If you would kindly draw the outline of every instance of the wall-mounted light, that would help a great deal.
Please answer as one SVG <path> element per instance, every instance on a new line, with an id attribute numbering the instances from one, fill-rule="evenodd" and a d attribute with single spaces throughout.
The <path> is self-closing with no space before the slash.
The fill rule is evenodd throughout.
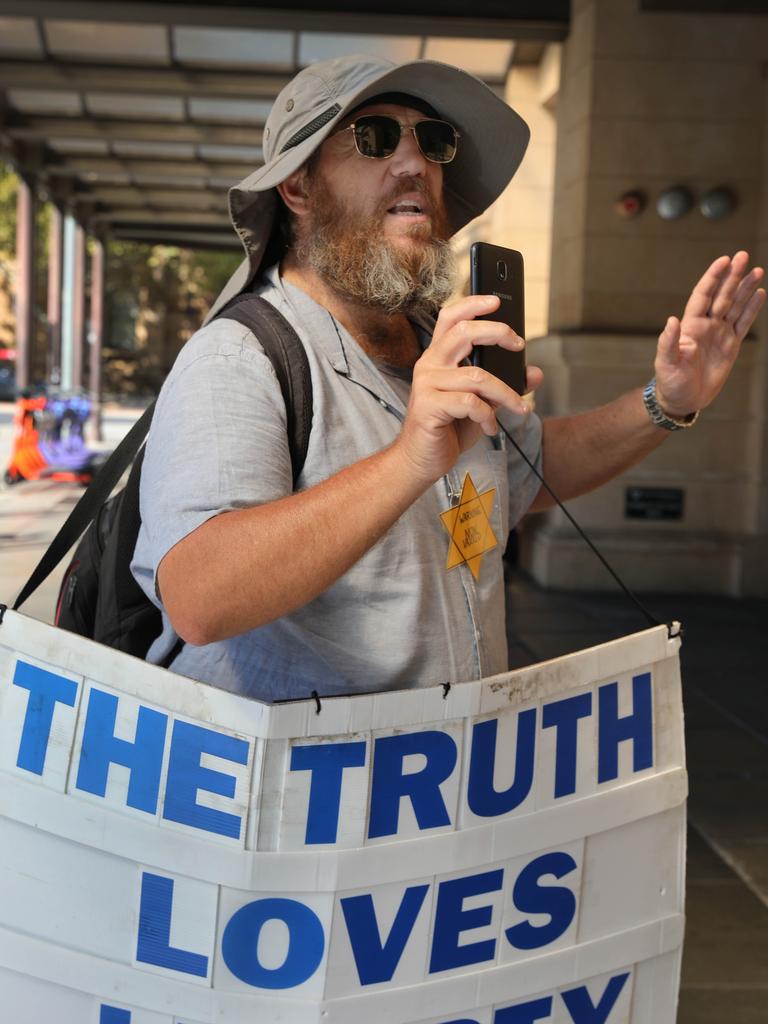
<path id="1" fill-rule="evenodd" d="M 660 193 L 656 202 L 656 211 L 659 217 L 665 220 L 677 220 L 689 212 L 693 205 L 693 198 L 690 191 L 685 186 L 673 186 Z"/>
<path id="2" fill-rule="evenodd" d="M 711 220 L 716 220 L 727 216 L 732 213 L 737 204 L 736 196 L 732 190 L 724 186 L 719 186 L 708 191 L 701 198 L 699 204 L 699 210 L 704 217 Z"/>

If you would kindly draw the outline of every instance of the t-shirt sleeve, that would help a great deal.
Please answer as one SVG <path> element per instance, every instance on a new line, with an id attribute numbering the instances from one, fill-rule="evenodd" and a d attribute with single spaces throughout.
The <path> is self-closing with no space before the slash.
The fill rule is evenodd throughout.
<path id="1" fill-rule="evenodd" d="M 258 505 L 290 494 L 293 490 L 291 461 L 287 438 L 285 405 L 272 363 L 247 328 L 235 322 L 220 319 L 202 329 L 183 349 L 160 394 L 147 443 L 141 477 L 140 500 L 142 526 L 133 567 L 144 576 L 151 574 L 154 591 L 154 575 L 165 553 L 202 524 L 222 512 Z M 147 590 L 150 580 L 140 579 Z"/>
<path id="2" fill-rule="evenodd" d="M 506 437 L 506 444 L 508 468 L 510 523 L 513 528 L 528 511 L 539 491 L 541 484 L 534 472 L 521 456 L 513 444 Z M 503 424 L 538 472 L 542 473 L 542 424 L 540 418 L 533 412 L 524 417 L 514 415 L 504 410 L 497 410 L 497 417 Z"/>

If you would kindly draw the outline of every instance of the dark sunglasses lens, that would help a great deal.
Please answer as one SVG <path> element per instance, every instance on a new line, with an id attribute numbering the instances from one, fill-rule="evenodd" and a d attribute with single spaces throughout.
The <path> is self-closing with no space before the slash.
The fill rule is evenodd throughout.
<path id="1" fill-rule="evenodd" d="M 455 129 L 449 123 L 437 120 L 427 120 L 416 123 L 415 132 L 419 147 L 426 158 L 431 161 L 441 163 L 448 163 L 455 157 L 457 148 L 457 135 Z"/>
<path id="2" fill-rule="evenodd" d="M 391 156 L 397 148 L 400 138 L 400 127 L 397 121 L 385 116 L 370 115 L 359 118 L 356 122 L 354 128 L 354 133 L 358 151 L 362 156 L 381 159 Z"/>

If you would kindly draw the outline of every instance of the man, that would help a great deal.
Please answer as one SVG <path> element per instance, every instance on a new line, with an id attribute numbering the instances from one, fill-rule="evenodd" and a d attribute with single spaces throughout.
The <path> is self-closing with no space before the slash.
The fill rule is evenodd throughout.
<path id="1" fill-rule="evenodd" d="M 521 349 L 524 341 L 502 323 L 475 319 L 498 309 L 498 298 L 477 295 L 446 304 L 454 283 L 448 238 L 499 196 L 523 157 L 529 133 L 523 121 L 482 83 L 452 67 L 423 61 L 397 66 L 371 57 L 332 60 L 303 70 L 278 96 L 264 132 L 265 165 L 231 191 L 231 212 L 248 256 L 216 305 L 250 286 L 275 305 L 297 331 L 308 353 L 315 412 L 307 459 L 294 494 L 285 428 L 285 408 L 271 365 L 247 328 L 222 318 L 206 325 L 184 348 L 159 398 L 142 472 L 142 528 L 132 566 L 138 580 L 163 612 L 165 630 L 148 657 L 162 662 L 179 636 L 185 641 L 172 670 L 265 700 L 421 686 L 480 677 L 507 669 L 501 555 L 508 530 L 527 512 L 551 504 L 539 481 L 498 429 L 501 422 L 563 499 L 594 488 L 639 460 L 712 401 L 723 385 L 765 295 L 745 253 L 716 260 L 694 290 L 681 321 L 670 316 L 658 342 L 655 389 L 636 390 L 593 412 L 540 423 L 525 400 L 496 378 L 467 363 L 475 344 Z M 446 567 L 450 539 L 440 515 L 458 502 L 466 477 L 483 497 L 482 512 L 499 543 L 472 566 Z M 541 384 L 541 370 L 528 368 L 529 391 Z"/>

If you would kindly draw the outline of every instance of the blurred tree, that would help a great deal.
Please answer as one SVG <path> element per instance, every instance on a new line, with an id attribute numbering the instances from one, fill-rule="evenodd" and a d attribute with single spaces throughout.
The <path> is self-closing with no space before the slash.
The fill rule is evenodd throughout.
<path id="1" fill-rule="evenodd" d="M 12 345 L 15 331 L 15 319 L 13 311 L 13 277 L 15 253 L 16 211 L 17 181 L 16 176 L 7 164 L 0 162 L 0 349 Z"/>
<path id="2" fill-rule="evenodd" d="M 13 347 L 15 343 L 15 316 L 16 232 L 18 177 L 11 166 L 0 161 L 0 347 Z M 48 240 L 50 227 L 50 204 L 38 200 L 35 224 L 35 284 L 35 336 L 33 341 L 31 375 L 33 380 L 42 381 L 44 377 L 47 346 L 47 321 L 46 317 L 47 287 Z"/>
<path id="3" fill-rule="evenodd" d="M 185 341 L 199 328 L 211 304 L 242 257 L 236 252 L 196 251 L 169 246 L 151 245 L 114 239 L 108 241 L 106 275 L 108 290 L 105 322 L 104 359 L 105 391 L 141 396 L 156 393 Z"/>
<path id="4" fill-rule="evenodd" d="M 156 393 L 182 345 L 201 324 L 208 308 L 241 259 L 239 251 L 198 251 L 107 238 L 105 279 L 104 390 L 107 395 L 146 397 Z M 0 347 L 13 347 L 15 334 L 14 291 L 18 177 L 11 166 L 0 161 Z M 34 350 L 33 377 L 40 378 L 44 371 L 47 342 L 46 313 L 48 243 L 51 204 L 41 201 L 37 213 L 36 288 L 37 329 Z"/>

